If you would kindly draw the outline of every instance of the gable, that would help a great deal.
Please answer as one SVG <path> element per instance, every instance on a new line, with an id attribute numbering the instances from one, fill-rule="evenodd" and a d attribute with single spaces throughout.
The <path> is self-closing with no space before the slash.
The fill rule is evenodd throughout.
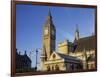
<path id="1" fill-rule="evenodd" d="M 62 60 L 64 59 L 55 52 L 53 52 L 50 57 L 49 60 Z"/>

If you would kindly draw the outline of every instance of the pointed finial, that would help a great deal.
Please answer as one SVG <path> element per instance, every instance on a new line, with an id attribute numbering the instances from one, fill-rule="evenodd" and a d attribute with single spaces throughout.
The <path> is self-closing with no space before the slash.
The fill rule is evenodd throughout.
<path id="1" fill-rule="evenodd" d="M 16 53 L 18 49 L 16 47 Z"/>
<path id="2" fill-rule="evenodd" d="M 79 40 L 79 33 L 78 24 L 76 24 L 75 36 L 75 37 L 74 41 Z"/>
<path id="3" fill-rule="evenodd" d="M 50 18 L 52 18 L 50 9 L 49 7 L 48 16 L 50 16 Z"/>
<path id="4" fill-rule="evenodd" d="M 26 54 L 26 49 L 25 51 L 25 56 Z"/>

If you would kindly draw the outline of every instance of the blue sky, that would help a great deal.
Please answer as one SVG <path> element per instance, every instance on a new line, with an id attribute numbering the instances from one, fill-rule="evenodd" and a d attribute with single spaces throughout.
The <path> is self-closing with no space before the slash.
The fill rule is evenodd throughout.
<path id="1" fill-rule="evenodd" d="M 35 54 L 36 56 L 35 51 L 35 50 L 40 48 L 41 50 L 42 46 L 42 33 L 43 27 L 46 21 L 46 18 L 48 14 L 49 8 L 50 10 L 53 18 L 53 22 L 56 28 L 56 44 L 60 43 L 58 42 L 62 42 L 66 39 L 71 40 L 69 41 L 73 41 L 74 39 L 74 35 L 76 27 L 77 23 L 78 24 L 80 35 L 80 37 L 84 37 L 87 36 L 92 35 L 93 32 L 94 34 L 94 24 L 95 24 L 94 20 L 95 16 L 94 13 L 95 15 L 95 10 L 91 8 L 78 8 L 64 7 L 60 7 L 46 6 L 30 5 L 21 4 L 17 4 L 16 7 L 16 48 L 23 54 L 26 49 L 28 55 L 33 51 L 32 55 L 31 56 L 32 61 L 33 61 L 32 63 L 32 67 L 36 66 L 35 65 Z M 40 53 L 39 54 L 40 56 Z"/>

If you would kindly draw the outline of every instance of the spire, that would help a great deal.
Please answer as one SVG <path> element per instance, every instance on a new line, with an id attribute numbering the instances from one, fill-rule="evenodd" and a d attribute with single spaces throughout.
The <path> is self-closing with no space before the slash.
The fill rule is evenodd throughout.
<path id="1" fill-rule="evenodd" d="M 76 24 L 76 28 L 75 35 L 75 40 L 73 41 L 79 40 L 79 31 L 78 24 Z"/>
<path id="2" fill-rule="evenodd" d="M 76 32 L 79 32 L 78 24 L 76 24 Z"/>
<path id="3" fill-rule="evenodd" d="M 47 21 L 51 22 L 52 24 L 52 17 L 50 9 L 48 11 Z"/>
<path id="4" fill-rule="evenodd" d="M 50 8 L 49 9 L 48 17 L 52 18 Z"/>
<path id="5" fill-rule="evenodd" d="M 48 14 L 46 18 L 46 21 L 45 26 L 53 26 L 54 28 L 52 17 L 50 9 L 48 9 Z"/>

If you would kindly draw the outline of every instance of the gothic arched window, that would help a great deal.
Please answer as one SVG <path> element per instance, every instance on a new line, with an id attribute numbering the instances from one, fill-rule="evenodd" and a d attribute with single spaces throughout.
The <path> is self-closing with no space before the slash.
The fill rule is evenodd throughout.
<path id="1" fill-rule="evenodd" d="M 52 71 L 54 71 L 54 66 L 52 66 Z"/>
<path id="2" fill-rule="evenodd" d="M 50 71 L 50 66 L 47 66 L 47 71 Z"/>
<path id="3" fill-rule="evenodd" d="M 74 70 L 74 64 L 71 64 L 71 69 Z"/>
<path id="4" fill-rule="evenodd" d="M 59 71 L 57 70 L 59 70 L 59 66 L 57 64 L 55 67 L 55 70 Z"/>

